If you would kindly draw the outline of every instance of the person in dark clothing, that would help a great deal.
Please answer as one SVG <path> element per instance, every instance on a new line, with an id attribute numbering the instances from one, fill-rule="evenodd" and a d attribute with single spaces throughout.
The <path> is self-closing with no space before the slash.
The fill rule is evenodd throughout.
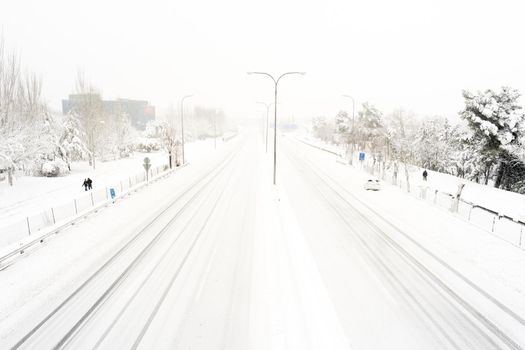
<path id="1" fill-rule="evenodd" d="M 427 178 L 428 174 L 426 170 L 425 169 L 422 175 L 423 175 L 423 180 L 426 181 L 427 181 Z"/>
<path id="2" fill-rule="evenodd" d="M 89 178 L 87 178 L 88 189 L 91 190 L 92 188 L 92 180 Z"/>
<path id="3" fill-rule="evenodd" d="M 86 178 L 83 182 L 82 186 L 85 188 L 85 191 L 89 190 L 88 189 L 88 182 Z"/>

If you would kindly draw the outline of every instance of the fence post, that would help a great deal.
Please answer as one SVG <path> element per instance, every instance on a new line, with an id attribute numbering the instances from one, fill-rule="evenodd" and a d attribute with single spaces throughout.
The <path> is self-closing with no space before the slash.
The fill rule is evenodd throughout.
<path id="1" fill-rule="evenodd" d="M 426 200 L 426 196 L 427 188 L 429 187 L 421 186 L 420 189 L 420 195 L 421 199 Z"/>
<path id="2" fill-rule="evenodd" d="M 29 217 L 26 217 L 26 219 L 28 231 L 29 237 L 31 234 L 30 224 L 29 221 Z"/>
<path id="3" fill-rule="evenodd" d="M 469 209 L 468 221 L 470 221 L 471 217 L 472 210 L 474 209 L 474 206 L 471 206 L 470 211 Z"/>
<path id="4" fill-rule="evenodd" d="M 109 198 L 108 192 L 108 188 L 106 186 L 106 200 L 110 199 Z"/>
<path id="5" fill-rule="evenodd" d="M 93 193 L 91 191 L 90 195 L 92 204 L 92 206 L 94 206 L 94 202 Z"/>
<path id="6" fill-rule="evenodd" d="M 522 243 L 523 229 L 522 227 L 520 230 L 519 245 L 517 246 L 521 247 Z"/>
<path id="7" fill-rule="evenodd" d="M 78 210 L 76 198 L 74 199 L 75 213 L 78 214 Z"/>
<path id="8" fill-rule="evenodd" d="M 53 221 L 53 224 L 56 224 L 56 220 L 54 210 L 52 206 L 51 208 L 52 217 Z"/>
<path id="9" fill-rule="evenodd" d="M 492 226 L 492 230 L 490 231 L 494 232 L 495 224 L 496 220 L 496 216 L 494 216 Z"/>
<path id="10" fill-rule="evenodd" d="M 131 189 L 132 184 L 131 177 L 129 177 L 129 186 Z"/>

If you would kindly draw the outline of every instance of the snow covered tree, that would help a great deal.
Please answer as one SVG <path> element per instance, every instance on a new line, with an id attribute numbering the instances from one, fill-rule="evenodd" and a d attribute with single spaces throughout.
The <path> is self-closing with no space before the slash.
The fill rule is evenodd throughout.
<path id="1" fill-rule="evenodd" d="M 115 137 L 120 158 L 129 157 L 132 152 L 133 139 L 135 138 L 135 134 L 131 123 L 129 115 L 124 113 L 120 113 L 114 117 L 113 129 Z"/>
<path id="2" fill-rule="evenodd" d="M 442 117 L 434 117 L 423 120 L 419 126 L 416 134 L 414 154 L 416 164 L 424 168 L 442 172 L 446 171 L 450 165 L 451 149 L 450 145 L 451 141 L 451 136 L 452 129 L 447 119 Z"/>
<path id="3" fill-rule="evenodd" d="M 35 163 L 42 158 L 42 154 L 46 153 L 53 148 L 55 139 L 51 135 L 51 130 L 47 128 L 50 116 L 42 97 L 42 82 L 34 73 L 21 73 L 20 59 L 15 52 L 9 53 L 5 50 L 4 41 L 0 38 L 0 155 L 2 171 L 7 173 L 8 182 L 12 186 L 15 171 L 20 170 L 30 174 L 33 170 Z M 57 127 L 54 123 L 52 127 Z"/>
<path id="4" fill-rule="evenodd" d="M 71 170 L 71 161 L 78 161 L 87 158 L 89 152 L 86 144 L 85 143 L 85 135 L 80 122 L 74 113 L 70 113 L 65 116 L 62 122 L 62 130 L 59 142 L 59 147 L 62 153 L 62 157 L 66 162 L 69 170 Z"/>
<path id="5" fill-rule="evenodd" d="M 180 144 L 179 140 L 179 136 L 175 127 L 171 125 L 167 122 L 162 123 L 161 136 L 162 142 L 164 149 L 168 152 L 169 158 L 169 167 L 172 168 L 173 164 L 173 156 L 175 156 L 175 163 L 178 167 L 180 164 L 180 160 L 178 155 L 178 151 L 177 149 Z"/>
<path id="6" fill-rule="evenodd" d="M 357 124 L 355 133 L 357 142 L 362 149 L 370 152 L 373 154 L 379 151 L 385 143 L 385 133 L 383 128 L 382 113 L 374 106 L 366 102 L 362 106 L 362 110 L 358 112 Z"/>
<path id="7" fill-rule="evenodd" d="M 77 71 L 76 86 L 75 105 L 71 112 L 77 116 L 81 123 L 85 134 L 87 147 L 90 155 L 89 162 L 95 170 L 95 158 L 103 136 L 101 132 L 104 126 L 105 120 L 103 113 L 103 108 L 101 96 L 95 87 L 86 81 L 83 72 Z"/>
<path id="8" fill-rule="evenodd" d="M 40 130 L 40 136 L 38 140 L 41 146 L 40 151 L 34 160 L 31 165 L 31 175 L 53 177 L 65 174 L 70 170 L 64 154 L 63 150 L 60 146 L 60 141 L 61 135 L 59 122 L 49 113 L 43 114 Z"/>
<path id="9" fill-rule="evenodd" d="M 335 135 L 334 140 L 337 144 L 341 144 L 345 146 L 345 157 L 351 164 L 353 160 L 354 149 L 355 145 L 354 132 L 354 122 L 351 118 L 346 111 L 339 111 L 335 118 Z"/>
<path id="10" fill-rule="evenodd" d="M 489 90 L 475 94 L 464 90 L 463 95 L 465 102 L 465 108 L 461 111 L 460 115 L 468 124 L 473 133 L 471 140 L 478 143 L 484 159 L 485 172 L 491 172 L 494 168 L 494 186 L 509 189 L 514 188 L 513 178 L 515 178 L 515 171 L 520 171 L 521 165 L 518 157 L 512 154 L 513 148 L 518 144 L 524 133 L 525 115 L 517 102 L 520 95 L 517 90 L 504 86 L 499 93 Z"/>
<path id="11" fill-rule="evenodd" d="M 312 128 L 314 136 L 326 142 L 334 142 L 334 125 L 329 123 L 325 117 L 320 116 L 313 119 Z"/>
<path id="12" fill-rule="evenodd" d="M 417 130 L 417 125 L 413 114 L 405 112 L 404 110 L 400 109 L 392 113 L 387 120 L 386 129 L 386 140 L 389 150 L 388 152 L 392 159 L 392 164 L 395 169 L 393 183 L 397 182 L 397 175 L 398 163 L 402 163 L 404 167 L 405 179 L 407 186 L 407 191 L 410 192 L 409 169 L 410 164 L 413 164 L 414 160 L 415 138 Z"/>

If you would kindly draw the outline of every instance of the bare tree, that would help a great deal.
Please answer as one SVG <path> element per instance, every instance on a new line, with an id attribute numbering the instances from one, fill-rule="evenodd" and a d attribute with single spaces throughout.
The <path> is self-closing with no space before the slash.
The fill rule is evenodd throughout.
<path id="1" fill-rule="evenodd" d="M 106 119 L 103 112 L 103 106 L 100 92 L 92 85 L 86 81 L 84 74 L 81 70 L 77 71 L 76 85 L 75 89 L 76 95 L 72 96 L 74 99 L 74 106 L 72 111 L 77 114 L 82 124 L 86 137 L 86 142 L 90 155 L 89 163 L 95 170 L 95 160 L 99 142 L 101 138 L 101 130 L 104 126 Z"/>
<path id="2" fill-rule="evenodd" d="M 407 192 L 410 192 L 410 188 L 409 173 L 408 169 L 409 165 L 413 160 L 414 126 L 414 117 L 412 114 L 408 113 L 401 109 L 393 112 L 390 119 L 390 125 L 388 125 L 387 137 L 388 137 L 387 143 L 389 146 L 394 163 L 395 168 L 397 168 L 397 161 L 401 162 L 404 166 L 405 177 L 407 188 Z M 395 171 L 396 176 L 397 178 L 397 171 Z"/>
<path id="3" fill-rule="evenodd" d="M 48 115 L 47 108 L 42 98 L 42 83 L 40 78 L 34 73 L 21 74 L 20 56 L 14 51 L 7 53 L 4 42 L 0 36 L 0 159 L 3 167 L 7 172 L 9 184 L 13 185 L 13 176 L 16 169 L 23 168 L 49 145 L 49 140 L 39 134 L 39 123 L 44 123 Z"/>
<path id="4" fill-rule="evenodd" d="M 15 123 L 16 102 L 18 101 L 17 95 L 20 84 L 20 60 L 16 52 L 7 53 L 5 47 L 3 38 L 0 38 L 0 127 L 4 130 L 7 128 L 13 128 Z"/>

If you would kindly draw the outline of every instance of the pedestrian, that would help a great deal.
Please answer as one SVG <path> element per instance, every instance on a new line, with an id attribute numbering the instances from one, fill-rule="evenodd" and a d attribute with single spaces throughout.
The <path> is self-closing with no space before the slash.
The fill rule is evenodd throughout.
<path id="1" fill-rule="evenodd" d="M 424 170 L 422 176 L 423 174 L 423 180 L 426 181 L 427 181 L 427 178 L 428 174 L 426 170 Z"/>
<path id="2" fill-rule="evenodd" d="M 88 189 L 91 190 L 92 188 L 92 180 L 89 178 L 87 178 Z"/>
<path id="3" fill-rule="evenodd" d="M 85 188 L 85 191 L 88 191 L 88 183 L 87 179 L 84 179 L 82 186 Z"/>

